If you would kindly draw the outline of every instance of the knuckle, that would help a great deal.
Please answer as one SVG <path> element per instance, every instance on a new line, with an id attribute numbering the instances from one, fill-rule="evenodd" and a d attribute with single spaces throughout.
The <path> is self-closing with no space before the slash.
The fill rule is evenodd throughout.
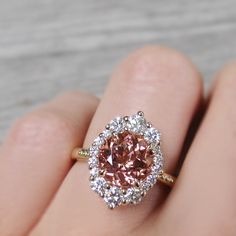
<path id="1" fill-rule="evenodd" d="M 41 111 L 39 112 L 35 112 L 24 117 L 18 120 L 13 126 L 10 132 L 10 139 L 14 144 L 19 145 L 26 147 L 34 145 L 42 148 L 51 145 L 54 141 L 54 140 L 62 142 L 70 138 L 71 134 L 73 130 L 72 124 L 65 118 L 57 115 L 51 112 L 45 111 Z"/>
<path id="2" fill-rule="evenodd" d="M 181 53 L 173 49 L 161 46 L 148 46 L 138 50 L 132 54 L 124 61 L 125 67 L 127 73 L 126 82 L 131 86 L 138 83 L 149 84 L 153 86 L 161 84 L 166 85 L 173 87 L 178 88 L 189 90 L 200 91 L 202 87 L 202 82 L 199 74 L 197 70 L 189 59 Z"/>

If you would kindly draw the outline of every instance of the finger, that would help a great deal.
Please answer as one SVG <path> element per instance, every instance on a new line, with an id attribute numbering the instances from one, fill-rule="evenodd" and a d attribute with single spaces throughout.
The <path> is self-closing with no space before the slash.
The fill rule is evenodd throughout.
<path id="1" fill-rule="evenodd" d="M 130 115 L 135 113 L 139 110 L 143 110 L 147 118 L 152 121 L 153 125 L 159 128 L 163 134 L 164 138 L 163 146 L 164 152 L 168 158 L 166 161 L 166 167 L 169 171 L 173 171 L 191 119 L 198 103 L 201 92 L 201 83 L 199 79 L 199 75 L 189 60 L 176 51 L 170 49 L 158 47 L 148 47 L 138 51 L 130 56 L 121 64 L 115 72 L 93 119 L 88 133 L 86 137 L 85 146 L 88 146 L 101 131 L 108 121 L 118 115 Z M 33 235 L 46 233 L 49 229 L 52 235 L 65 235 L 67 231 L 74 235 L 106 235 L 113 232 L 128 234 L 127 232 L 134 228 L 143 221 L 146 216 L 153 210 L 155 206 L 160 200 L 161 190 L 155 187 L 140 205 L 133 206 L 129 206 L 111 211 L 106 208 L 103 201 L 94 194 L 89 187 L 87 165 L 83 163 L 78 163 L 71 170 L 50 208 L 38 226 Z"/>
<path id="2" fill-rule="evenodd" d="M 159 221 L 163 226 L 160 233 L 162 235 L 167 235 L 170 230 L 167 222 L 171 222 L 172 227 L 176 229 L 175 235 L 236 235 L 236 208 L 235 204 L 236 194 L 236 187 L 235 183 L 236 173 L 236 150 L 235 146 L 236 136 L 236 109 L 235 105 L 236 97 L 236 63 L 228 66 L 219 73 L 217 82 L 216 82 L 209 108 L 200 129 L 187 157 L 178 182 L 178 186 L 173 193 L 167 207 L 164 212 Z"/>
<path id="3" fill-rule="evenodd" d="M 26 233 L 38 219 L 46 207 L 65 176 L 71 167 L 70 154 L 73 147 L 82 144 L 86 131 L 97 105 L 97 99 L 89 95 L 78 92 L 73 92 L 59 97 L 23 118 L 17 121 L 11 130 L 1 150 L 0 167 L 0 235 L 26 235 Z"/>

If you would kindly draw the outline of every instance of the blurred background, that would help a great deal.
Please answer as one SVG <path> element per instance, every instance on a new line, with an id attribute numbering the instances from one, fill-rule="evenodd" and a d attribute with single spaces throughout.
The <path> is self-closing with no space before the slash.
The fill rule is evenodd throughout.
<path id="1" fill-rule="evenodd" d="M 177 49 L 188 55 L 203 73 L 205 86 L 208 87 L 215 72 L 222 66 L 236 57 L 236 0 L 206 0 L 202 1 L 190 0 L 161 1 L 155 0 L 144 1 L 140 0 L 127 0 L 123 1 L 101 0 L 0 0 L 0 143 L 3 138 L 7 129 L 16 117 L 21 115 L 30 110 L 35 106 L 66 90 L 80 88 L 100 96 L 103 92 L 113 67 L 124 57 L 133 50 L 148 44 L 163 44 Z"/>

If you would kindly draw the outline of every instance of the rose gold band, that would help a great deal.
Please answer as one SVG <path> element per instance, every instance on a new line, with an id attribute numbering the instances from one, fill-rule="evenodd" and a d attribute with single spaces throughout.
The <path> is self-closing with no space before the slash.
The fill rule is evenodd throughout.
<path id="1" fill-rule="evenodd" d="M 83 160 L 87 160 L 89 156 L 89 150 L 84 148 L 80 148 L 76 147 L 72 152 L 72 160 L 78 161 Z M 159 174 L 157 178 L 159 182 L 160 182 L 170 187 L 172 187 L 175 183 L 176 179 L 175 177 L 171 175 L 166 173 L 162 170 Z"/>

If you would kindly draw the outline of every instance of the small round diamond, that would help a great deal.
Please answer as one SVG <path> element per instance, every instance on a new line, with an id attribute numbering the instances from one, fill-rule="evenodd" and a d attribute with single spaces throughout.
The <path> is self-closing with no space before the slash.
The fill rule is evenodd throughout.
<path id="1" fill-rule="evenodd" d="M 154 164 L 152 168 L 152 172 L 155 173 L 157 174 L 155 175 L 158 175 L 160 171 L 161 171 L 163 166 L 162 167 L 162 163 L 156 163 L 158 164 Z"/>
<path id="2" fill-rule="evenodd" d="M 129 129 L 130 130 L 137 133 L 143 132 L 146 127 L 146 121 L 144 117 L 142 116 L 136 115 L 132 115 L 134 116 L 129 117 L 127 124 L 127 125 Z"/>
<path id="3" fill-rule="evenodd" d="M 99 153 L 99 147 L 95 145 L 92 145 L 89 150 L 90 156 L 97 156 Z"/>
<path id="4" fill-rule="evenodd" d="M 106 131 L 102 131 L 104 132 L 102 133 L 105 139 L 106 138 L 107 138 L 111 136 L 112 134 L 113 133 L 109 130 L 104 130 Z"/>
<path id="5" fill-rule="evenodd" d="M 93 156 L 88 159 L 88 164 L 90 168 L 93 168 L 98 166 L 98 160 L 96 156 Z"/>
<path id="6" fill-rule="evenodd" d="M 152 186 L 156 183 L 157 179 L 157 174 L 156 176 L 152 174 L 148 176 L 146 181 Z"/>
<path id="7" fill-rule="evenodd" d="M 101 177 L 96 178 L 94 181 L 91 181 L 90 185 L 92 189 L 93 190 L 99 194 L 100 196 L 104 195 L 105 190 L 104 190 L 106 186 L 106 181 Z"/>
<path id="8" fill-rule="evenodd" d="M 124 127 L 124 122 L 123 118 L 119 117 L 116 118 L 110 122 L 110 130 L 113 132 L 117 133 L 123 131 Z"/>
<path id="9" fill-rule="evenodd" d="M 160 147 L 159 143 L 158 143 L 154 142 L 156 143 L 151 143 L 150 145 L 152 150 L 155 155 L 159 155 L 160 151 Z"/>
<path id="10" fill-rule="evenodd" d="M 100 137 L 97 137 L 94 141 L 94 145 L 99 146 L 101 146 L 104 142 L 104 137 L 98 136 Z"/>
<path id="11" fill-rule="evenodd" d="M 146 179 L 146 181 L 142 183 L 142 188 L 144 192 L 147 192 L 152 186 L 152 184 L 148 181 Z"/>
<path id="12" fill-rule="evenodd" d="M 143 195 L 141 190 L 137 188 L 129 188 L 126 192 L 126 194 L 124 196 L 125 201 L 128 203 L 133 203 L 135 204 L 141 201 Z"/>
<path id="13" fill-rule="evenodd" d="M 114 208 L 120 205 L 121 205 L 122 201 L 122 193 L 120 189 L 115 187 L 113 187 L 105 191 L 104 199 L 109 208 L 113 209 Z"/>
<path id="14" fill-rule="evenodd" d="M 144 138 L 148 141 L 153 143 L 153 142 L 155 143 L 159 143 L 160 141 L 160 132 L 156 130 L 156 129 L 152 127 L 152 128 L 147 129 L 144 134 Z"/>
<path id="15" fill-rule="evenodd" d="M 153 160 L 155 165 L 156 164 L 162 165 L 163 163 L 163 159 L 162 155 L 156 155 Z"/>
<path id="16" fill-rule="evenodd" d="M 99 169 L 95 167 L 90 170 L 90 175 L 94 178 L 98 176 L 99 176 Z"/>

